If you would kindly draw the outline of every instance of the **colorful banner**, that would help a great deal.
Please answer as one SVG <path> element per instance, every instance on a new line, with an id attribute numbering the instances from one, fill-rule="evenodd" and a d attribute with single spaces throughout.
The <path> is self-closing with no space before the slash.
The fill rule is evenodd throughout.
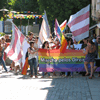
<path id="1" fill-rule="evenodd" d="M 84 60 L 85 56 L 82 51 L 83 50 L 66 50 L 65 53 L 61 53 L 60 50 L 61 49 L 47 50 L 43 49 L 39 49 L 38 56 L 39 54 L 39 71 L 48 72 L 55 72 L 53 71 L 65 72 L 69 71 L 74 72 L 79 71 L 77 72 L 84 71 L 85 71 L 84 66 Z M 100 71 L 100 66 L 99 69 L 98 71 Z M 89 67 L 90 69 L 90 66 Z"/>
<path id="2" fill-rule="evenodd" d="M 42 18 L 42 15 L 29 14 L 19 14 L 19 12 L 17 12 L 17 14 L 10 13 L 7 15 L 8 17 L 14 19 L 12 18 L 19 19 L 17 18 L 24 19 L 33 19 L 36 18 L 34 19 L 40 18 L 38 19 Z"/>

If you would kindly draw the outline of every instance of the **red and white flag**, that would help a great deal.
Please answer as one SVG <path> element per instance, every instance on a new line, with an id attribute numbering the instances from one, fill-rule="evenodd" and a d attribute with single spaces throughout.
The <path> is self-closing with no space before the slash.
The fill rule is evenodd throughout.
<path id="1" fill-rule="evenodd" d="M 43 12 L 46 14 L 44 14 L 42 23 L 41 28 L 39 33 L 38 46 L 40 48 L 41 48 L 43 43 L 46 41 L 50 42 L 50 37 L 49 39 L 50 35 L 50 29 L 47 18 L 46 11 Z"/>
<path id="2" fill-rule="evenodd" d="M 69 20 L 68 25 L 70 29 L 71 30 L 74 37 L 76 41 L 79 41 L 89 36 L 89 13 L 90 5 L 88 5 L 88 6 L 80 10 L 80 11 L 73 15 L 71 15 Z"/>
<path id="3" fill-rule="evenodd" d="M 22 61 L 23 53 L 24 55 L 23 51 L 23 47 L 26 40 L 24 35 L 22 33 L 17 27 L 17 26 L 12 23 L 12 28 L 13 30 L 11 43 L 6 49 L 5 51 L 7 55 L 8 58 L 9 56 L 9 59 L 15 62 L 15 66 L 20 65 Z M 27 47 L 26 48 L 27 50 Z"/>

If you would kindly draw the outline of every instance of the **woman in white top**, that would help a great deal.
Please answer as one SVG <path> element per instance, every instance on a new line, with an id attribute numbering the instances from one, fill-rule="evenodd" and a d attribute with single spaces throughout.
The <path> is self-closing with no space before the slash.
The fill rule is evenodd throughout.
<path id="1" fill-rule="evenodd" d="M 42 46 L 42 49 L 49 49 L 49 42 L 47 41 L 45 41 Z M 42 73 L 42 77 L 40 78 L 44 78 L 45 73 L 43 71 Z M 46 72 L 48 73 L 48 77 L 50 78 L 50 72 Z"/>
<path id="2" fill-rule="evenodd" d="M 73 41 L 70 37 L 68 40 L 68 45 L 66 49 L 74 49 Z M 65 75 L 68 76 L 68 72 L 65 72 Z M 71 77 L 73 77 L 73 72 L 71 72 Z"/>
<path id="3" fill-rule="evenodd" d="M 29 77 L 33 77 L 33 69 L 34 67 L 35 77 L 36 79 L 37 77 L 37 72 L 36 59 L 37 50 L 35 50 L 34 46 L 34 42 L 30 42 L 30 47 L 28 49 L 28 62 L 30 66 L 30 70 L 31 76 Z"/>
<path id="4" fill-rule="evenodd" d="M 66 49 L 74 49 L 74 47 L 73 42 L 71 38 L 68 39 L 68 44 Z"/>

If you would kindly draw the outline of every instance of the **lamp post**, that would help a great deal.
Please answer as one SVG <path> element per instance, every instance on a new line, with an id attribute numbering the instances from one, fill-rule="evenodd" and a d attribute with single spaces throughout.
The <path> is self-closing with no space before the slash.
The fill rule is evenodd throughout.
<path id="1" fill-rule="evenodd" d="M 4 31 L 3 31 L 5 34 L 5 12 L 10 11 L 6 9 L 0 9 L 0 11 L 4 12 L 3 13 L 4 25 Z M 5 8 L 5 7 L 4 6 L 4 8 Z"/>

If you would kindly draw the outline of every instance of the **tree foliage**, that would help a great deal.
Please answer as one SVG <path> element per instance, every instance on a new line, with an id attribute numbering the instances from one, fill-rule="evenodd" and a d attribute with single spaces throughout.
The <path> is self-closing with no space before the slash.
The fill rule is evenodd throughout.
<path id="1" fill-rule="evenodd" d="M 4 9 L 4 8 L 8 9 L 9 8 L 8 1 L 9 0 L 0 0 L 0 9 Z M 3 17 L 3 13 L 4 12 L 0 11 L 0 18 Z"/>
<path id="2" fill-rule="evenodd" d="M 52 19 L 53 21 L 56 17 L 58 20 L 59 24 L 61 24 L 66 18 L 68 20 L 70 16 L 70 15 L 75 14 L 75 13 L 83 8 L 89 4 L 90 4 L 90 1 L 92 0 L 45 0 L 45 3 L 44 0 L 37 0 L 39 5 L 39 8 L 40 12 L 44 12 L 42 11 L 46 10 L 48 17 L 48 21 L 49 19 L 50 24 L 52 24 Z"/>
<path id="3" fill-rule="evenodd" d="M 13 8 L 13 10 L 21 12 L 22 11 L 30 11 L 34 13 L 37 12 L 37 14 L 43 14 L 44 12 L 45 9 L 47 14 L 47 15 L 49 22 L 49 23 L 51 27 L 56 17 L 60 25 L 65 19 L 69 20 L 70 15 L 74 14 L 89 4 L 91 4 L 91 0 L 0 0 L 0 6 L 1 10 L 5 5 L 7 9 L 8 8 L 11 7 L 12 10 Z M 23 21 L 22 19 L 22 24 L 25 25 L 27 25 L 28 21 L 29 20 L 25 19 Z M 14 19 L 15 24 L 18 24 L 16 25 L 20 24 L 20 19 Z M 29 22 L 30 20 L 30 24 L 34 24 L 32 23 L 36 20 L 34 19 L 35 20 L 30 19 Z M 91 25 L 89 26 L 93 25 L 94 23 L 90 17 L 90 19 Z M 40 18 L 39 21 L 37 18 L 38 23 L 42 23 L 41 22 Z M 2 15 L 1 12 L 0 14 Z"/>

